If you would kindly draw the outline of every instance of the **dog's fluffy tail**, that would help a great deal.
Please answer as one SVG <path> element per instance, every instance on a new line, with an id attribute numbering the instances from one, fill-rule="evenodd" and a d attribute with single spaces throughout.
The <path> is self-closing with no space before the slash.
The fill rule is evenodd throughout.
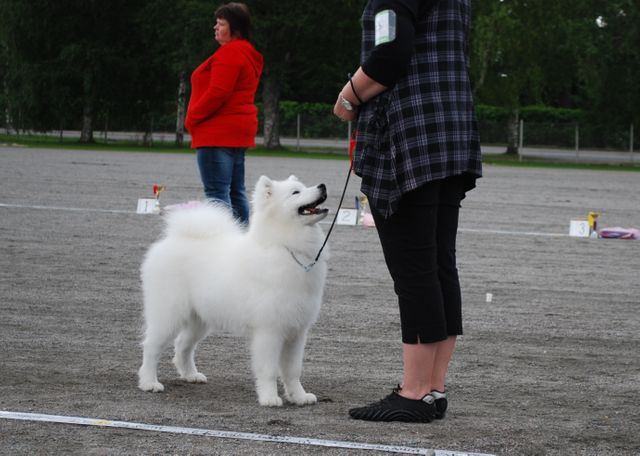
<path id="1" fill-rule="evenodd" d="M 222 203 L 202 203 L 196 204 L 190 203 L 185 205 L 172 207 L 168 210 L 165 216 L 166 224 L 166 232 L 167 236 L 177 236 L 198 239 L 215 237 L 221 234 L 242 233 L 243 229 L 239 223 L 234 219 L 231 209 Z"/>

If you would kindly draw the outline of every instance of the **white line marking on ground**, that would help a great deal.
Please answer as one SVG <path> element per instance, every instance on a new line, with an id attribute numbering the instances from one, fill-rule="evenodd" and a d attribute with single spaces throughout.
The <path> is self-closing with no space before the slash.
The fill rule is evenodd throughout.
<path id="1" fill-rule="evenodd" d="M 0 207 L 13 208 L 31 209 L 42 210 L 63 211 L 80 212 L 92 212 L 107 213 L 130 214 L 135 214 L 137 211 L 99 209 L 93 208 L 76 208 L 72 207 L 50 206 L 29 205 L 11 204 L 6 204 L 0 203 Z"/>
<path id="2" fill-rule="evenodd" d="M 145 424 L 132 422 L 114 421 L 102 419 L 18 412 L 0 411 L 0 418 L 14 420 L 43 422 L 129 429 L 179 434 L 195 435 L 209 437 L 292 444 L 360 450 L 369 450 L 385 452 L 408 454 L 418 454 L 434 456 L 494 456 L 488 454 L 451 451 L 388 445 L 341 441 L 325 440 L 310 438 L 269 435 L 229 431 L 211 430 L 199 428 L 191 428 Z"/>
<path id="3" fill-rule="evenodd" d="M 61 211 L 82 212 L 114 213 L 117 214 L 136 214 L 136 211 L 99 209 L 95 208 L 82 208 L 54 206 L 10 204 L 0 203 L 0 207 L 43 210 Z M 569 234 L 559 233 L 531 232 L 483 229 L 478 229 L 460 228 L 459 231 L 462 232 L 490 234 L 526 236 L 557 237 L 565 237 Z M 321 224 L 328 225 L 332 223 L 329 221 L 322 221 Z"/>
<path id="4" fill-rule="evenodd" d="M 504 230 L 476 229 L 459 228 L 460 232 L 480 233 L 487 234 L 515 235 L 526 236 L 533 236 L 556 237 L 565 237 L 570 235 L 563 233 L 557 233 L 535 232 L 512 231 Z"/>

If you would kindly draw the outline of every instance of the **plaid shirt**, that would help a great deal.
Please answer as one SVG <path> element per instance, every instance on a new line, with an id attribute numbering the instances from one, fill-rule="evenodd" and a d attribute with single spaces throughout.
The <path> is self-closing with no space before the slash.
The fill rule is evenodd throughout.
<path id="1" fill-rule="evenodd" d="M 482 176 L 480 145 L 468 72 L 468 33 L 471 15 L 470 0 L 439 0 L 433 8 L 416 21 L 415 52 L 410 62 L 407 73 L 389 90 L 378 96 L 362 107 L 358 121 L 354 165 L 354 172 L 362 178 L 361 190 L 368 197 L 370 205 L 386 218 L 396 210 L 402 195 L 429 182 L 450 176 L 464 174 L 467 178 L 466 191 L 474 187 L 476 177 Z M 362 64 L 374 48 L 375 36 L 373 2 L 369 1 L 362 15 Z"/>

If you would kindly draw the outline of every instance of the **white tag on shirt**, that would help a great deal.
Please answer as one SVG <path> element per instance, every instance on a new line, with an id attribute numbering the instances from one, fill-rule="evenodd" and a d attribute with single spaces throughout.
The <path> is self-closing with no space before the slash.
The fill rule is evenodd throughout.
<path id="1" fill-rule="evenodd" d="M 375 16 L 375 46 L 376 46 L 394 41 L 396 37 L 396 19 L 397 21 L 396 13 L 392 10 L 385 10 L 378 12 Z"/>

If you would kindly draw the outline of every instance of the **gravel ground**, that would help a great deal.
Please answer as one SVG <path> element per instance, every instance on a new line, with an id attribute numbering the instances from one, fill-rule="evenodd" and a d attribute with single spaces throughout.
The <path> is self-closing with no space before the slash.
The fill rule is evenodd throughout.
<path id="1" fill-rule="evenodd" d="M 143 393 L 136 388 L 136 373 L 141 357 L 141 297 L 138 269 L 146 248 L 162 233 L 160 217 L 135 214 L 137 198 L 150 197 L 152 182 L 164 183 L 163 205 L 201 198 L 201 192 L 194 155 L 3 148 L 0 156 L 0 410 L 98 418 L 152 424 L 503 455 L 638 455 L 640 446 L 640 279 L 640 241 L 568 238 L 569 220 L 585 218 L 589 210 L 601 211 L 600 226 L 640 227 L 640 173 L 487 167 L 478 187 L 463 202 L 458 253 L 464 300 L 465 335 L 460 339 L 449 376 L 450 411 L 445 420 L 428 424 L 372 423 L 349 420 L 347 409 L 383 397 L 401 378 L 401 352 L 397 306 L 374 228 L 337 226 L 332 234 L 330 267 L 322 312 L 307 344 L 303 384 L 321 400 L 313 407 L 259 408 L 250 377 L 248 352 L 244 340 L 229 336 L 211 337 L 201 344 L 198 364 L 210 381 L 205 385 L 189 385 L 176 380 L 168 351 L 160 366 L 160 380 L 167 386 L 164 394 Z M 0 454 L 212 454 L 357 455 L 366 451 L 119 429 L 0 419 Z M 248 157 L 247 182 L 249 189 L 262 173 L 278 180 L 294 173 L 306 184 L 325 182 L 331 194 L 327 206 L 335 210 L 347 174 L 346 161 Z M 351 208 L 360 182 L 352 178 L 344 205 Z"/>

